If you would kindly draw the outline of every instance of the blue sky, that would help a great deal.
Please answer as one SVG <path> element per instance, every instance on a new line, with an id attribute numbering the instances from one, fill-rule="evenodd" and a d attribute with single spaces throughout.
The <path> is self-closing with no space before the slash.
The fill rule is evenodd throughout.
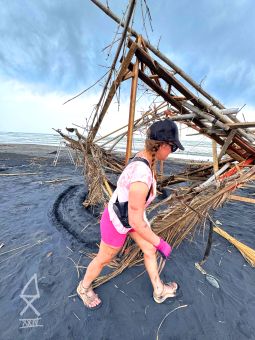
<path id="1" fill-rule="evenodd" d="M 0 8 L 0 68 L 1 114 L 0 131 L 52 132 L 51 128 L 62 128 L 73 123 L 84 125 L 101 93 L 101 84 L 77 99 L 63 106 L 63 102 L 92 84 L 107 71 L 105 67 L 110 65 L 114 54 L 114 47 L 109 58 L 103 48 L 111 43 L 118 26 L 89 0 L 70 1 L 66 0 L 23 0 L 6 1 L 2 0 Z M 157 45 L 160 38 L 160 50 L 198 82 L 203 81 L 204 88 L 228 107 L 240 107 L 247 104 L 242 111 L 248 120 L 255 120 L 254 108 L 255 104 L 255 46 L 254 42 L 255 22 L 255 8 L 253 0 L 181 0 L 157 1 L 147 0 L 152 20 L 153 32 L 147 19 L 145 32 L 142 22 L 141 5 L 145 0 L 138 0 L 133 26 L 146 37 L 146 31 L 152 44 Z M 129 90 L 129 84 L 124 84 L 121 93 L 121 105 L 119 113 L 116 106 L 111 107 L 106 124 L 111 129 L 127 119 Z M 121 17 L 126 8 L 128 1 L 107 0 L 111 10 Z M 145 110 L 149 101 L 144 100 L 136 110 Z"/>

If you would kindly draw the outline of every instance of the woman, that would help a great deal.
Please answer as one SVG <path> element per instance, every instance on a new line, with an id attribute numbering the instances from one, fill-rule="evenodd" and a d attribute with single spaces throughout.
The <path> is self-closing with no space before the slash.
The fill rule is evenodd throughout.
<path id="1" fill-rule="evenodd" d="M 177 283 L 173 282 L 165 284 L 161 281 L 159 275 L 156 254 L 158 250 L 164 258 L 169 257 L 171 250 L 171 246 L 152 231 L 145 214 L 145 209 L 156 196 L 156 181 L 154 173 L 154 165 L 156 160 L 165 160 L 171 152 L 175 152 L 178 148 L 184 150 L 179 140 L 177 125 L 169 119 L 166 119 L 152 124 L 148 130 L 145 145 L 145 149 L 138 153 L 135 157 L 126 167 L 120 176 L 117 183 L 117 187 L 112 196 L 107 207 L 105 209 L 100 222 L 101 240 L 99 251 L 97 255 L 90 263 L 83 279 L 79 284 L 77 288 L 77 294 L 83 301 L 85 306 L 91 310 L 99 308 L 103 303 L 91 287 L 92 282 L 97 278 L 105 265 L 109 264 L 118 253 L 122 247 L 128 234 L 135 241 L 142 251 L 144 255 L 144 263 L 153 287 L 153 298 L 157 303 L 161 303 L 167 299 L 175 296 L 178 288 Z M 116 209 L 116 202 L 128 202 L 128 220 L 129 226 L 124 226 Z"/>

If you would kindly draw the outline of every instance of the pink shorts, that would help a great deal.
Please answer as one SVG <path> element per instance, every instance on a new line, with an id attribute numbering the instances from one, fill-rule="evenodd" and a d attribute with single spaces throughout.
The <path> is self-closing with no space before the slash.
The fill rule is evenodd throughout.
<path id="1" fill-rule="evenodd" d="M 100 223 L 101 238 L 103 242 L 110 246 L 115 247 L 122 247 L 127 237 L 128 233 L 124 234 L 120 234 L 116 229 L 112 223 L 109 216 L 108 208 L 106 206 L 103 213 L 101 218 Z M 127 232 L 133 232 L 134 230 L 135 229 L 131 229 Z"/>

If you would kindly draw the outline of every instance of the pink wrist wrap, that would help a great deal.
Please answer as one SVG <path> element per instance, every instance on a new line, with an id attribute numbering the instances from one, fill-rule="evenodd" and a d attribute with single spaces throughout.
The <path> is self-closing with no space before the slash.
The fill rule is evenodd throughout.
<path id="1" fill-rule="evenodd" d="M 165 241 L 161 238 L 160 237 L 160 242 L 158 246 L 156 246 L 156 248 L 161 254 L 164 258 L 168 258 L 170 255 L 172 251 L 172 247 Z"/>

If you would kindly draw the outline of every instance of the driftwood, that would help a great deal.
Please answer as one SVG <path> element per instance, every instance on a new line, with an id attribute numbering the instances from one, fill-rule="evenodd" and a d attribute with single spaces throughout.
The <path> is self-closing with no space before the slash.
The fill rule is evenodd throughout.
<path id="1" fill-rule="evenodd" d="M 5 173 L 1 174 L 0 172 L 0 176 L 20 176 L 33 175 L 37 175 L 40 173 Z"/>

